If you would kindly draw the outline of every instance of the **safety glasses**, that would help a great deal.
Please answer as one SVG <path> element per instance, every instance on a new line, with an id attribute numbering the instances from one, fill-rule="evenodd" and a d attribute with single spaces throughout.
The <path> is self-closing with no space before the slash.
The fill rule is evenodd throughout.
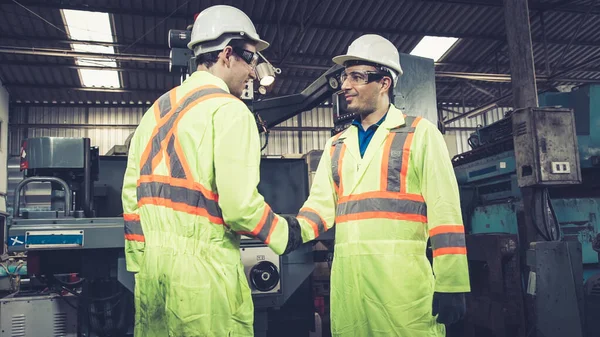
<path id="1" fill-rule="evenodd" d="M 258 54 L 239 47 L 233 47 L 232 45 L 232 49 L 235 54 L 236 54 L 241 58 L 254 69 L 257 65 L 259 60 L 259 58 Z"/>
<path id="2" fill-rule="evenodd" d="M 341 83 L 344 83 L 348 79 L 352 85 L 362 85 L 367 84 L 374 81 L 377 81 L 386 76 L 391 76 L 386 73 L 377 72 L 373 71 L 354 71 L 347 73 L 343 71 L 340 76 Z"/>

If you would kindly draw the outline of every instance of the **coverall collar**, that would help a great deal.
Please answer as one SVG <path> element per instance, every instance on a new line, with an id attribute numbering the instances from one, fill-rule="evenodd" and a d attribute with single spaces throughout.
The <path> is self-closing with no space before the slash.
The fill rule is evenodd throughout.
<path id="1" fill-rule="evenodd" d="M 229 89 L 225 82 L 220 78 L 214 75 L 207 71 L 196 71 L 189 77 L 183 82 L 184 84 L 189 83 L 202 83 L 202 85 L 211 84 L 215 85 L 224 90 L 228 93 L 230 93 Z M 198 86 L 200 85 L 195 85 Z"/>
<path id="2" fill-rule="evenodd" d="M 394 106 L 393 104 L 390 104 L 386 119 L 383 122 L 381 126 L 382 126 L 389 130 L 405 124 L 405 120 L 402 111 Z"/>

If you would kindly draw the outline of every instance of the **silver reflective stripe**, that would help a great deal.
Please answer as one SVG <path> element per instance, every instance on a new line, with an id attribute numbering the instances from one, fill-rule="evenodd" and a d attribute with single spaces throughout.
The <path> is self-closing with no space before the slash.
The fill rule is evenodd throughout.
<path id="1" fill-rule="evenodd" d="M 151 141 L 151 151 L 146 162 L 142 164 L 141 175 L 148 175 L 152 174 L 152 161 L 161 149 L 161 144 L 173 127 L 181 112 L 187 108 L 191 104 L 195 101 L 205 96 L 218 93 L 227 94 L 227 92 L 219 88 L 210 88 L 206 89 L 203 89 L 193 93 L 180 105 L 176 109 L 169 117 L 165 117 L 158 121 L 160 123 L 166 118 L 168 118 L 164 124 L 160 126 L 156 135 Z M 167 107 L 165 103 L 161 104 L 160 101 L 164 99 L 164 98 L 169 99 L 169 95 L 165 94 L 159 100 L 159 107 Z M 171 163 L 174 160 L 179 161 L 176 153 L 170 153 L 171 157 Z M 181 178 L 185 179 L 185 173 Z M 163 111 L 161 109 L 161 116 L 163 115 Z"/>
<path id="2" fill-rule="evenodd" d="M 405 117 L 405 125 L 391 130 L 388 137 L 393 137 L 393 139 L 389 153 L 387 172 L 388 172 L 387 191 L 396 192 L 401 192 L 401 171 L 403 163 L 403 153 L 405 149 L 405 145 L 408 134 L 414 132 L 415 129 L 412 124 L 416 118 L 414 117 Z M 410 150 L 409 146 L 406 150 Z"/>
<path id="3" fill-rule="evenodd" d="M 343 139 L 338 139 L 331 145 L 336 147 L 335 148 L 331 161 L 332 169 L 332 176 L 335 184 L 339 189 L 340 185 L 340 180 L 339 172 L 340 158 L 343 147 Z"/>
<path id="4" fill-rule="evenodd" d="M 318 234 L 322 234 L 325 230 L 325 225 L 321 218 L 318 214 L 311 211 L 304 210 L 300 210 L 298 216 L 302 216 L 310 220 L 317 225 L 318 230 Z"/>
<path id="5" fill-rule="evenodd" d="M 143 198 L 157 198 L 170 200 L 171 202 L 184 204 L 196 208 L 205 209 L 209 215 L 220 218 L 222 218 L 222 213 L 217 201 L 212 200 L 208 198 L 200 191 L 178 186 L 174 186 L 160 182 L 141 182 L 137 188 L 137 193 L 138 201 Z"/>
<path id="6" fill-rule="evenodd" d="M 124 221 L 124 228 L 125 234 L 140 235 L 144 235 L 141 225 L 140 221 L 138 220 L 134 220 L 132 221 Z"/>
<path id="7" fill-rule="evenodd" d="M 430 238 L 433 251 L 440 248 L 461 247 L 466 247 L 464 233 L 444 233 L 435 235 Z"/>
<path id="8" fill-rule="evenodd" d="M 427 215 L 426 203 L 422 202 L 410 200 L 398 199 L 376 198 L 367 198 L 362 200 L 342 202 L 338 205 L 337 216 L 369 212 L 387 212 L 392 213 L 413 214 L 425 216 Z"/>
<path id="9" fill-rule="evenodd" d="M 256 237 L 262 241 L 263 242 L 265 242 L 270 232 L 272 227 L 275 220 L 275 215 L 269 207 L 268 209 L 268 213 L 264 224 L 259 232 Z"/>
<path id="10" fill-rule="evenodd" d="M 387 136 L 393 138 L 389 154 L 388 163 L 387 173 L 388 171 L 387 184 L 387 191 L 396 192 L 400 192 L 401 188 L 401 172 L 403 156 L 403 150 L 404 146 L 408 133 L 391 133 Z"/>
<path id="11" fill-rule="evenodd" d="M 172 104 L 170 98 L 170 91 L 161 96 L 158 101 L 159 107 L 160 116 L 161 118 L 165 116 L 172 108 Z"/>

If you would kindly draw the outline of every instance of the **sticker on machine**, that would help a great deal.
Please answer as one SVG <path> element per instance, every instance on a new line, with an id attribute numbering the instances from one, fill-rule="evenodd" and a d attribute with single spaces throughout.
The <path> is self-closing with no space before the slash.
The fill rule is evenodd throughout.
<path id="1" fill-rule="evenodd" d="M 9 238 L 8 245 L 13 246 L 21 246 L 25 244 L 25 236 L 21 235 L 17 236 L 13 236 Z"/>
<path id="2" fill-rule="evenodd" d="M 84 245 L 84 230 L 48 230 L 46 231 L 27 231 L 25 237 L 25 248 L 30 250 L 35 249 L 78 248 L 82 248 Z"/>

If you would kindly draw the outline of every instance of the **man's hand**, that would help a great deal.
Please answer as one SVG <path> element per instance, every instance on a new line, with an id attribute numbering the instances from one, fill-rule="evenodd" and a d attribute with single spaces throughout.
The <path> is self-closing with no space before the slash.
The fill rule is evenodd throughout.
<path id="1" fill-rule="evenodd" d="M 455 323 L 461 319 L 462 319 L 466 311 L 465 293 L 441 293 L 435 292 L 433 297 L 432 312 L 433 316 L 438 315 L 437 320 L 438 323 L 449 325 Z"/>

